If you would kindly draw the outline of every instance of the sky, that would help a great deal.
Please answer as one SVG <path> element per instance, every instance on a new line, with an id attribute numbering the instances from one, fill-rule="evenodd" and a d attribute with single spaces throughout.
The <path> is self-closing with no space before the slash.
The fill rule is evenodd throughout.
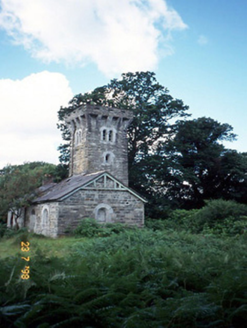
<path id="1" fill-rule="evenodd" d="M 237 141 L 223 143 L 228 148 L 235 149 L 240 152 L 246 152 L 247 128 L 247 1 L 241 0 L 75 0 L 0 0 L 0 169 L 9 164 L 13 165 L 27 162 L 38 161 L 59 164 L 57 147 L 63 142 L 57 126 L 58 120 L 57 113 L 61 106 L 66 106 L 73 96 L 79 93 L 84 93 L 106 84 L 113 78 L 121 78 L 121 73 L 141 71 L 154 71 L 159 83 L 167 88 L 172 97 L 183 100 L 184 104 L 189 106 L 192 119 L 204 116 L 213 118 L 219 122 L 230 124 L 237 135 Z"/>

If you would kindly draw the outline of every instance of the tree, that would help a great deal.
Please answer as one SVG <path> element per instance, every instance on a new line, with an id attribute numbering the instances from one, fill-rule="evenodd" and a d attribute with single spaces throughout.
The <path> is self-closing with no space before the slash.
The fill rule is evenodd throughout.
<path id="1" fill-rule="evenodd" d="M 246 184 L 247 156 L 232 150 L 226 149 L 220 142 L 224 140 L 234 141 L 236 137 L 232 132 L 232 127 L 228 124 L 222 124 L 212 119 L 204 117 L 188 121 L 188 106 L 184 105 L 182 100 L 175 99 L 169 94 L 168 90 L 157 82 L 154 73 L 150 72 L 123 73 L 121 80 L 113 79 L 107 85 L 97 88 L 89 93 L 76 95 L 70 102 L 68 107 L 62 107 L 59 112 L 59 126 L 66 144 L 60 146 L 61 155 L 60 160 L 64 163 L 68 163 L 69 157 L 69 145 L 70 135 L 64 123 L 64 116 L 80 106 L 86 104 L 115 107 L 133 111 L 135 117 L 128 129 L 128 141 L 129 175 L 130 186 L 148 199 L 147 216 L 154 217 L 165 217 L 168 208 L 199 208 L 204 205 L 204 199 L 219 198 L 232 199 L 246 203 Z"/>
<path id="2" fill-rule="evenodd" d="M 36 196 L 35 189 L 41 185 L 44 180 L 52 178 L 52 180 L 59 181 L 60 179 L 60 173 L 59 168 L 55 165 L 42 162 L 33 162 L 29 163 L 26 163 L 22 165 L 9 165 L 0 170 L 0 219 L 4 221 L 9 210 L 15 213 L 17 219 L 22 213 L 23 209 L 31 203 L 32 199 Z"/>
<path id="3" fill-rule="evenodd" d="M 171 182 L 167 193 L 173 200 L 177 199 L 177 203 L 182 207 L 189 208 L 202 207 L 205 199 L 214 199 L 219 198 L 232 199 L 243 201 L 246 194 L 247 159 L 246 154 L 241 154 L 236 151 L 227 149 L 219 142 L 225 140 L 231 141 L 236 139 L 236 135 L 232 133 L 233 128 L 228 124 L 222 124 L 210 118 L 202 117 L 197 119 L 178 122 L 175 138 L 168 143 L 165 150 L 166 154 L 170 159 L 173 164 L 174 173 L 170 176 Z"/>
<path id="4" fill-rule="evenodd" d="M 173 137 L 177 124 L 176 119 L 180 119 L 189 116 L 187 113 L 188 107 L 183 104 L 182 100 L 175 99 L 171 96 L 166 88 L 158 83 L 153 72 L 138 72 L 123 74 L 120 80 L 115 79 L 111 80 L 109 84 L 98 88 L 89 93 L 76 95 L 69 103 L 69 107 L 61 107 L 58 114 L 59 118 L 58 128 L 61 130 L 64 141 L 70 140 L 69 132 L 64 123 L 64 116 L 83 104 L 96 104 L 123 109 L 132 110 L 134 114 L 134 118 L 128 130 L 129 179 L 131 187 L 138 191 L 149 199 L 148 214 L 152 212 L 153 204 L 157 202 L 156 192 L 153 187 L 154 180 L 153 173 L 159 170 L 161 161 L 164 161 L 162 152 L 165 143 Z M 68 163 L 69 157 L 69 142 L 60 146 L 61 155 L 60 160 L 64 163 Z"/>

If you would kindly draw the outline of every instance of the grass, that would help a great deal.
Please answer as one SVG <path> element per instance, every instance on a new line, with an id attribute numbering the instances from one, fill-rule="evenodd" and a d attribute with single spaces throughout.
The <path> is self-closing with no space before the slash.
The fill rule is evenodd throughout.
<path id="1" fill-rule="evenodd" d="M 47 257 L 55 256 L 60 258 L 68 256 L 71 252 L 70 247 L 76 242 L 82 242 L 88 239 L 87 238 L 63 237 L 56 239 L 51 238 L 47 237 L 41 238 L 38 236 L 34 236 L 31 234 L 29 234 L 27 240 L 30 243 L 30 247 L 29 256 L 31 257 L 36 254 L 37 250 L 41 250 Z M 4 238 L 0 239 L 0 259 L 4 259 L 10 257 L 16 256 L 21 257 L 19 256 L 24 256 L 24 252 L 21 251 L 21 245 L 22 235 L 14 237 L 7 239 Z M 23 237 L 23 242 L 27 239 Z"/>

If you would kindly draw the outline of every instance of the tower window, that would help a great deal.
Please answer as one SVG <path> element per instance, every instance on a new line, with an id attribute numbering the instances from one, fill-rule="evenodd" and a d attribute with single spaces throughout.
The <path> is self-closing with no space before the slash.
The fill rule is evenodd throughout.
<path id="1" fill-rule="evenodd" d="M 103 160 L 104 158 L 103 163 L 104 164 L 108 164 L 108 165 L 113 163 L 114 157 L 115 157 L 113 153 L 111 152 L 107 152 L 103 154 Z"/>
<path id="2" fill-rule="evenodd" d="M 113 132 L 114 131 L 110 130 L 109 131 L 108 139 L 110 142 L 114 140 L 112 140 L 113 138 Z"/>
<path id="3" fill-rule="evenodd" d="M 106 154 L 105 159 L 105 161 L 107 164 L 110 163 L 110 154 Z"/>
<path id="4" fill-rule="evenodd" d="M 105 128 L 103 131 L 102 129 L 102 140 L 105 141 L 106 141 L 106 139 L 107 133 L 105 132 L 107 132 Z"/>
<path id="5" fill-rule="evenodd" d="M 102 127 L 101 130 L 101 141 L 107 142 L 114 143 L 116 139 L 116 132 L 115 128 L 110 128 Z"/>

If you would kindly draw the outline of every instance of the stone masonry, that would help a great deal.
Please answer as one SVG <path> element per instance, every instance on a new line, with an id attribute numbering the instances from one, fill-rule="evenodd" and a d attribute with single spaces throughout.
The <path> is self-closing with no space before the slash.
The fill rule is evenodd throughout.
<path id="1" fill-rule="evenodd" d="M 144 205 L 146 200 L 128 186 L 127 129 L 133 117 L 133 113 L 127 110 L 87 105 L 79 107 L 65 117 L 65 121 L 70 131 L 71 137 L 70 162 L 70 177 L 58 183 L 52 183 L 39 188 L 40 193 L 31 206 L 25 210 L 24 224 L 30 231 L 52 237 L 64 235 L 66 231 L 75 229 L 81 220 L 88 218 L 95 218 L 99 223 L 116 222 L 143 227 L 144 223 Z"/>
<path id="2" fill-rule="evenodd" d="M 126 131 L 133 117 L 133 113 L 128 110 L 122 110 L 115 108 L 110 108 L 94 106 L 81 106 L 65 118 L 66 123 L 71 133 L 70 166 L 70 176 L 84 172 L 91 173 L 103 170 L 109 172 L 128 187 L 128 173 L 127 140 Z"/>

